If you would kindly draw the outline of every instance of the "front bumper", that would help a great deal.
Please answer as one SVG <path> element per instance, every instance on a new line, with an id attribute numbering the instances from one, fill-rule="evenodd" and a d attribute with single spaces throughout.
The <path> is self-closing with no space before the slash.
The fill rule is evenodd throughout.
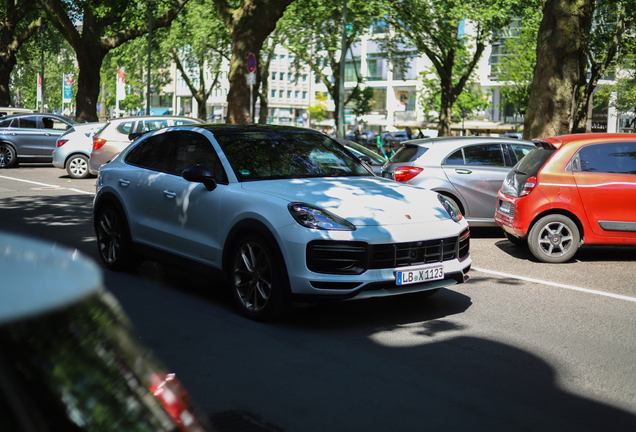
<path id="1" fill-rule="evenodd" d="M 453 285 L 467 281 L 472 261 L 469 251 L 469 232 L 467 223 L 463 220 L 461 224 L 449 221 L 435 221 L 421 226 L 361 227 L 354 232 L 316 231 L 294 226 L 290 226 L 278 232 L 284 237 L 282 243 L 285 247 L 283 253 L 289 277 L 292 297 L 300 301 L 313 299 L 334 300 L 357 299 L 388 296 L 426 291 Z M 335 270 L 331 271 L 308 261 L 312 254 L 309 244 L 313 242 L 303 238 L 302 232 L 310 231 L 321 236 L 320 243 L 357 244 L 366 243 L 370 252 L 362 258 L 351 259 L 351 265 L 334 264 Z M 395 272 L 425 268 L 436 265 L 442 266 L 444 271 L 444 279 L 404 285 L 397 285 Z M 425 242 L 436 245 L 435 240 L 455 238 L 452 255 L 446 247 L 438 260 L 435 250 L 430 253 L 424 252 L 415 245 Z M 388 259 L 394 259 L 393 263 L 385 262 L 387 258 L 386 251 L 392 247 L 398 252 Z M 332 252 L 332 261 L 346 262 L 350 257 L 345 259 Z M 400 250 L 412 257 L 400 256 Z"/>

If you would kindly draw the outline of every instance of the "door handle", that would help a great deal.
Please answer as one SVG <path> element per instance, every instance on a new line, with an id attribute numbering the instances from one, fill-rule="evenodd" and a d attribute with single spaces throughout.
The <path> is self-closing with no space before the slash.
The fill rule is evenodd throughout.
<path id="1" fill-rule="evenodd" d="M 172 199 L 176 197 L 176 193 L 168 190 L 164 190 L 163 192 L 166 196 L 168 198 Z"/>
<path id="2" fill-rule="evenodd" d="M 124 179 L 120 179 L 118 180 L 120 184 L 120 185 L 125 187 L 130 185 L 130 181 Z"/>
<path id="3" fill-rule="evenodd" d="M 472 170 L 464 169 L 455 169 L 456 173 L 461 174 L 471 174 L 472 172 Z"/>

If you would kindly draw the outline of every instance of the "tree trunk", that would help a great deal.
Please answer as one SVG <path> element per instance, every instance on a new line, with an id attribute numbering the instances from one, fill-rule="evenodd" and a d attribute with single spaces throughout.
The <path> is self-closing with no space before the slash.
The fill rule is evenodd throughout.
<path id="1" fill-rule="evenodd" d="M 76 96 L 76 121 L 80 122 L 94 122 L 98 121 L 97 106 L 100 89 L 100 71 L 106 52 L 94 46 L 87 46 L 83 51 L 87 55 L 76 55 L 79 67 L 79 71 L 77 83 L 78 89 Z"/>
<path id="2" fill-rule="evenodd" d="M 246 80 L 248 55 L 252 52 L 256 57 L 256 83 L 261 82 L 261 73 L 259 63 L 259 54 L 263 43 L 270 33 L 274 31 L 276 23 L 283 13 L 285 9 L 293 0 L 244 0 L 239 10 L 230 11 L 226 3 L 220 0 L 214 0 L 217 6 L 229 28 L 232 42 L 232 55 L 229 76 L 230 88 L 227 99 L 228 103 L 227 123 L 250 123 L 250 90 Z M 254 102 L 258 97 L 258 86 L 253 86 L 252 98 Z"/>
<path id="3" fill-rule="evenodd" d="M 15 53 L 10 53 L 6 54 L 2 53 L 4 54 L 0 54 L 0 106 L 7 107 L 12 106 L 11 94 L 9 89 L 10 77 L 13 70 L 17 62 L 16 63 Z"/>
<path id="4" fill-rule="evenodd" d="M 586 30 L 590 25 L 593 9 L 592 0 L 546 0 L 544 4 L 544 12 L 538 35 L 537 48 L 537 61 L 524 123 L 524 139 L 528 139 L 569 133 L 573 100 L 577 87 L 585 84 L 587 64 L 586 49 Z"/>

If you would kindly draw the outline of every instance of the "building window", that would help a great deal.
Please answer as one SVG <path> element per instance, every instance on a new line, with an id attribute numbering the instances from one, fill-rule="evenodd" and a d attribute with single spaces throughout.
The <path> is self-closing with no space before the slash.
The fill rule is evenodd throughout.
<path id="1" fill-rule="evenodd" d="M 284 79 L 284 73 L 282 72 L 280 72 L 279 77 L 279 78 L 282 82 Z"/>
<path id="2" fill-rule="evenodd" d="M 292 82 L 292 73 L 288 73 L 288 81 L 291 82 Z"/>
<path id="3" fill-rule="evenodd" d="M 273 72 L 272 75 L 272 80 L 276 80 L 276 72 Z"/>
<path id="4" fill-rule="evenodd" d="M 299 97 L 300 92 L 299 91 L 295 91 L 295 99 L 298 99 Z"/>
<path id="5" fill-rule="evenodd" d="M 307 74 L 303 74 L 302 78 L 304 83 L 305 82 L 307 81 Z"/>
<path id="6" fill-rule="evenodd" d="M 283 98 L 283 90 L 279 90 L 279 98 Z"/>
<path id="7" fill-rule="evenodd" d="M 291 93 L 292 93 L 291 91 L 287 91 L 287 98 L 290 99 L 291 97 Z"/>
<path id="8" fill-rule="evenodd" d="M 302 94 L 302 99 L 305 100 L 306 100 L 307 96 L 307 92 L 305 91 L 303 91 Z"/>
<path id="9" fill-rule="evenodd" d="M 271 97 L 274 98 L 276 97 L 276 90 L 271 90 Z"/>

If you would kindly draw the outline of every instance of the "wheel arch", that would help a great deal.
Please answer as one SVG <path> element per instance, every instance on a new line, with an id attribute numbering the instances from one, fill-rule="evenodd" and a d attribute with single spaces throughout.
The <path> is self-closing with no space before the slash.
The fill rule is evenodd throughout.
<path id="1" fill-rule="evenodd" d="M 228 234 L 224 242 L 222 251 L 222 267 L 224 274 L 228 274 L 229 268 L 231 261 L 231 257 L 234 246 L 239 240 L 243 236 L 251 234 L 262 236 L 274 250 L 280 263 L 281 269 L 284 273 L 285 287 L 287 294 L 291 293 L 289 278 L 289 274 L 286 267 L 286 263 L 279 243 L 274 235 L 268 227 L 261 221 L 254 219 L 244 219 L 234 225 Z"/>
<path id="2" fill-rule="evenodd" d="M 527 233 L 529 233 L 538 221 L 542 218 L 548 215 L 555 214 L 562 215 L 567 217 L 571 219 L 576 225 L 579 231 L 580 237 L 581 242 L 583 242 L 585 237 L 585 230 L 580 218 L 574 213 L 570 211 L 564 209 L 556 208 L 546 210 L 535 216 L 535 217 L 529 225 L 528 228 Z"/>
<path id="3" fill-rule="evenodd" d="M 122 215 L 127 228 L 130 235 L 130 227 L 128 215 L 124 208 L 119 199 L 115 194 L 106 192 L 97 197 L 94 204 L 93 209 L 93 219 L 94 229 L 96 222 L 95 215 L 103 208 L 108 205 L 111 205 L 117 208 L 117 209 Z"/>
<path id="4" fill-rule="evenodd" d="M 90 162 L 90 155 L 87 155 L 87 154 L 80 151 L 74 151 L 67 155 L 64 161 L 64 168 L 66 168 L 70 159 L 75 156 L 85 156 Z"/>

